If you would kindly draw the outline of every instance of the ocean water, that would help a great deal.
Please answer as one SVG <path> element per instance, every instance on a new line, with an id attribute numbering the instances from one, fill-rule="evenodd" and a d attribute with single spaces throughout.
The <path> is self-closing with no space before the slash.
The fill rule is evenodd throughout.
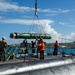
<path id="1" fill-rule="evenodd" d="M 66 54 L 75 54 L 75 48 L 58 48 L 58 52 L 60 53 L 64 52 Z M 49 54 L 53 54 L 54 48 L 46 48 L 45 53 Z M 8 54 L 12 53 L 12 51 L 16 48 L 14 47 L 10 48 L 9 52 L 8 50 L 9 48 L 7 46 L 6 50 L 8 53 Z M 17 50 L 17 48 L 14 52 L 14 54 L 22 53 L 22 50 Z M 32 50 L 28 50 L 28 54 L 31 54 L 32 52 Z M 35 49 L 35 54 L 37 51 L 37 49 Z M 8 56 L 8 55 L 7 54 L 7 56 Z"/>
<path id="2" fill-rule="evenodd" d="M 64 52 L 66 54 L 75 54 L 75 49 L 73 48 L 58 48 L 58 52 L 62 52 L 60 53 Z M 54 49 L 55 48 L 46 48 L 45 52 L 48 53 L 53 53 Z"/>

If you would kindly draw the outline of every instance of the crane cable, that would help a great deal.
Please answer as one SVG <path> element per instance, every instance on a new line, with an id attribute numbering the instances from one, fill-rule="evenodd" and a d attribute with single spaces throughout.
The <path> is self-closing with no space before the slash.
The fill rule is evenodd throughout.
<path id="1" fill-rule="evenodd" d="M 42 33 L 42 32 L 45 33 L 44 30 L 44 29 L 39 20 L 37 12 L 37 0 L 35 0 L 35 13 L 31 24 L 28 32 L 29 33 L 31 29 L 33 32 L 34 28 L 34 25 L 32 24 L 35 24 L 35 19 L 34 21 L 35 17 L 36 17 L 38 21 L 38 29 L 39 31 L 37 32 Z"/>
<path id="2" fill-rule="evenodd" d="M 33 30 L 32 26 L 33 28 L 33 24 L 35 17 L 34 15 L 32 22 L 28 31 L 28 33 L 29 33 L 32 27 Z"/>

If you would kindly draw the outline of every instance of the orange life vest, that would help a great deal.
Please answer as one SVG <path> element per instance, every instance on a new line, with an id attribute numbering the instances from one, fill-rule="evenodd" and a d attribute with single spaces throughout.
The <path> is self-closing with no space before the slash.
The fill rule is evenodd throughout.
<path id="1" fill-rule="evenodd" d="M 54 46 L 56 48 L 60 45 L 57 43 L 55 43 Z"/>
<path id="2" fill-rule="evenodd" d="M 41 43 L 36 45 L 40 47 L 40 51 L 45 50 L 46 47 L 44 43 Z"/>

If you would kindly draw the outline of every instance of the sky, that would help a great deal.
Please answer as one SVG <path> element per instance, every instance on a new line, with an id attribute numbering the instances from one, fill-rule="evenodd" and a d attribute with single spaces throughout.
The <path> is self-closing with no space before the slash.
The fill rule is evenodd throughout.
<path id="1" fill-rule="evenodd" d="M 23 33 L 33 32 L 38 33 L 40 31 L 51 35 L 53 41 L 57 40 L 61 42 L 66 40 L 68 41 L 72 41 L 70 40 L 74 41 L 75 39 L 75 0 L 37 0 L 38 8 L 37 10 L 38 18 L 35 16 L 35 0 L 0 0 L 0 40 L 2 37 L 6 37 L 6 42 L 7 40 L 8 44 L 13 43 L 17 43 L 21 42 L 20 38 L 19 40 L 12 39 L 8 36 L 10 36 L 10 33 L 16 32 Z M 52 40 L 46 40 L 49 42 Z M 30 28 L 31 27 L 33 28 Z M 40 27 L 42 28 L 39 28 Z"/>

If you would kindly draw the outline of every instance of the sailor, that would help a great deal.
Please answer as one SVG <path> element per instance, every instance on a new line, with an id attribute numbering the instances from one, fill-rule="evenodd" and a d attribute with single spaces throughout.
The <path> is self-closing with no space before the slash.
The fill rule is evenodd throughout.
<path id="1" fill-rule="evenodd" d="M 27 44 L 27 40 L 25 39 L 24 38 L 23 42 L 26 48 Z"/>
<path id="2" fill-rule="evenodd" d="M 0 61 L 5 61 L 5 56 L 7 43 L 5 40 L 5 37 L 2 37 L 2 40 L 0 42 Z"/>
<path id="3" fill-rule="evenodd" d="M 40 39 L 40 43 L 36 45 L 39 46 L 40 50 L 40 60 L 43 59 L 44 59 L 44 51 L 46 47 L 44 43 L 44 40 L 42 39 Z"/>
<path id="4" fill-rule="evenodd" d="M 27 50 L 28 44 L 27 39 L 24 39 L 23 41 L 25 49 L 26 48 L 24 52 L 26 55 L 28 52 L 28 48 Z"/>
<path id="5" fill-rule="evenodd" d="M 40 53 L 40 48 L 41 47 L 37 46 L 36 54 L 36 58 L 38 58 L 38 53 Z M 36 44 L 40 44 L 40 40 L 38 39 L 36 39 Z"/>
<path id="6" fill-rule="evenodd" d="M 58 55 L 58 49 L 59 45 L 57 39 L 56 42 L 54 44 L 54 50 L 53 55 Z"/>
<path id="7" fill-rule="evenodd" d="M 32 50 L 32 54 L 35 53 L 35 47 L 36 41 L 31 41 L 32 48 L 31 46 Z"/>

